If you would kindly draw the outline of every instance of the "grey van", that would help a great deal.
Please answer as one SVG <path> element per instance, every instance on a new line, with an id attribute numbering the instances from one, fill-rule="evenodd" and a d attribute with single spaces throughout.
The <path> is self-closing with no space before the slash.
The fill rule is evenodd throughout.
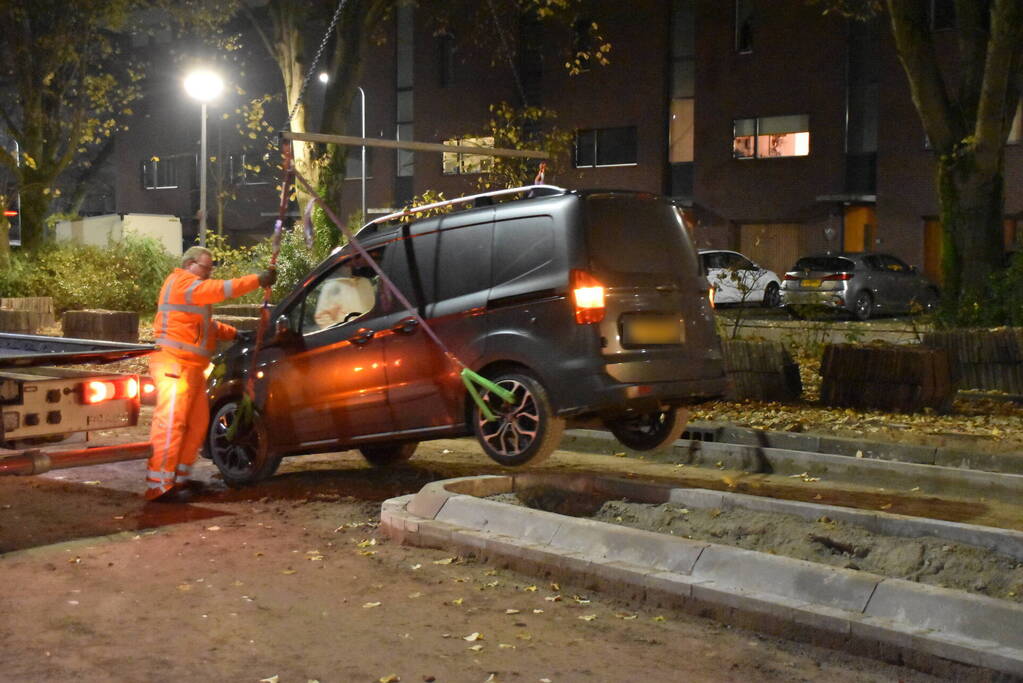
<path id="1" fill-rule="evenodd" d="M 253 364 L 251 341 L 238 342 L 216 358 L 209 382 L 211 421 L 205 450 L 231 485 L 245 484 L 272 475 L 283 456 L 357 448 L 371 464 L 384 465 L 409 459 L 420 441 L 474 434 L 487 456 L 507 467 L 539 462 L 556 449 L 566 424 L 603 424 L 630 449 L 656 449 L 680 437 L 689 405 L 722 396 L 726 379 L 704 278 L 678 210 L 667 199 L 651 194 L 617 191 L 572 191 L 543 186 L 522 189 L 523 198 L 493 204 L 487 195 L 474 196 L 475 207 L 409 222 L 378 221 L 362 229 L 355 238 L 414 307 L 418 317 L 405 308 L 351 244 L 337 250 L 276 306 L 272 314 L 275 326 Z M 513 394 L 509 403 L 486 390 L 480 393 L 496 418 L 490 421 L 468 394 L 454 358 Z M 255 419 L 250 429 L 235 430 L 249 367 L 255 368 Z M 424 320 L 445 348 L 433 340 L 420 321 Z"/>

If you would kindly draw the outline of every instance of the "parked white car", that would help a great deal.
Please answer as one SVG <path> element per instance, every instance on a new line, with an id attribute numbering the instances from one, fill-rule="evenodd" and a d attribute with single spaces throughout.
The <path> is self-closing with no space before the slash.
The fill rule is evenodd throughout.
<path id="1" fill-rule="evenodd" d="M 709 283 L 714 290 L 714 304 L 737 304 L 754 303 L 773 308 L 780 305 L 780 297 L 781 281 L 777 274 L 758 265 L 740 253 L 726 250 L 699 250 L 701 263 Z"/>

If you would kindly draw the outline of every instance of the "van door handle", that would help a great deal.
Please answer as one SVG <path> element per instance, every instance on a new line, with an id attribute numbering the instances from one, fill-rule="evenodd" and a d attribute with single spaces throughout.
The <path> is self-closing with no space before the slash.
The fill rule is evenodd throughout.
<path id="1" fill-rule="evenodd" d="M 373 330 L 366 328 L 360 328 L 347 340 L 355 344 L 363 345 L 372 339 L 375 333 Z"/>
<path id="2" fill-rule="evenodd" d="M 405 334 L 412 334 L 418 329 L 419 321 L 416 317 L 408 317 L 399 321 L 398 325 L 397 325 L 391 329 L 395 332 Z"/>

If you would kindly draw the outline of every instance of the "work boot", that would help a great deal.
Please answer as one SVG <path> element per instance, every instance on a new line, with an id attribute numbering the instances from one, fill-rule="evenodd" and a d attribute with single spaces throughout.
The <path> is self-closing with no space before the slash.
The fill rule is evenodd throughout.
<path id="1" fill-rule="evenodd" d="M 175 486 L 170 489 L 159 496 L 150 500 L 149 502 L 158 503 L 165 503 L 186 504 L 194 501 L 195 493 L 185 486 Z"/>

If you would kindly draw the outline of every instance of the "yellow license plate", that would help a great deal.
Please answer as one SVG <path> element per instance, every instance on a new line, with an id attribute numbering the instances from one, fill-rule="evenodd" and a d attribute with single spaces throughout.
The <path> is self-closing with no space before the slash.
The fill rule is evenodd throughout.
<path id="1" fill-rule="evenodd" d="M 625 326 L 624 343 L 633 345 L 679 344 L 684 342 L 685 336 L 683 321 L 677 318 L 641 318 L 637 317 L 628 319 Z"/>
<path id="2" fill-rule="evenodd" d="M 801 283 L 803 287 L 812 288 L 820 288 L 822 281 L 819 279 L 802 279 Z"/>

